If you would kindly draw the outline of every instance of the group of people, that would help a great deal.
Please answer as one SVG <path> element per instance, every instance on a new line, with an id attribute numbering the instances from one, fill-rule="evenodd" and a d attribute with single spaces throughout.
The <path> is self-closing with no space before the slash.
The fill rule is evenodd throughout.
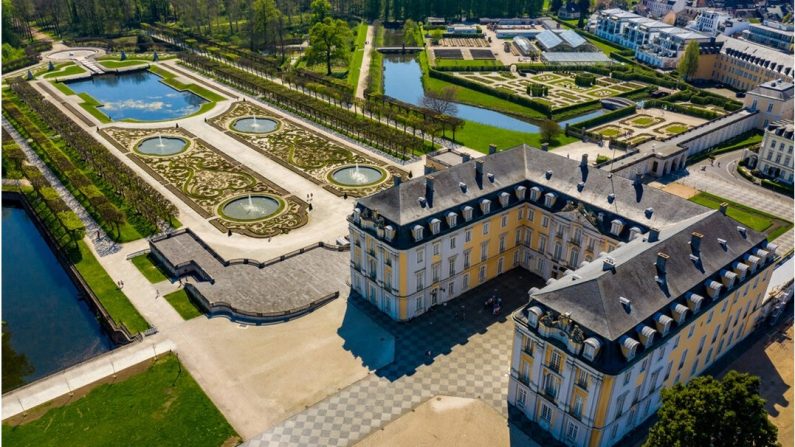
<path id="1" fill-rule="evenodd" d="M 501 309 L 501 304 L 502 300 L 494 294 L 486 300 L 483 306 L 487 308 L 491 305 L 492 310 L 492 314 L 496 316 L 500 313 Z"/>

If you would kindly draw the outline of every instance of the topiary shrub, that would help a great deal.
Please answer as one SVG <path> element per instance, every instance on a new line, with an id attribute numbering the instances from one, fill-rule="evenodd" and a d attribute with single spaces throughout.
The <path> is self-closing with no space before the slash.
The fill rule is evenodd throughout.
<path id="1" fill-rule="evenodd" d="M 596 83 L 596 76 L 590 73 L 577 73 L 574 78 L 576 86 L 585 87 L 590 87 Z"/>

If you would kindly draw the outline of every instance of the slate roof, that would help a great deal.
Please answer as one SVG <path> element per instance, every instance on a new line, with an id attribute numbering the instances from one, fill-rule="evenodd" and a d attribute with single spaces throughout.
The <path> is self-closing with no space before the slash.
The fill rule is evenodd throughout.
<path id="1" fill-rule="evenodd" d="M 745 238 L 738 230 L 737 222 L 716 210 L 697 214 L 679 223 L 662 229 L 657 242 L 649 242 L 646 237 L 640 238 L 619 247 L 606 256 L 614 260 L 615 270 L 604 270 L 604 258 L 598 258 L 572 273 L 557 280 L 532 294 L 528 307 L 539 304 L 560 313 L 570 312 L 572 320 L 588 332 L 597 334 L 607 340 L 614 341 L 672 303 L 677 298 L 690 291 L 706 297 L 703 282 L 765 239 L 764 235 L 748 229 Z M 664 286 L 656 281 L 657 269 L 655 265 L 659 251 L 668 255 Z M 690 259 L 692 232 L 703 233 L 699 251 L 700 267 Z M 628 312 L 620 302 L 619 297 L 625 297 L 632 301 Z M 725 247 L 719 242 L 719 238 L 726 241 Z"/>
<path id="2" fill-rule="evenodd" d="M 663 227 L 703 212 L 705 208 L 665 192 L 650 187 L 634 184 L 632 180 L 613 175 L 594 167 L 581 168 L 579 161 L 522 145 L 511 149 L 475 159 L 433 174 L 433 199 L 430 206 L 422 206 L 417 199 L 426 195 L 426 182 L 424 177 L 418 177 L 359 200 L 358 205 L 377 211 L 383 219 L 397 225 L 406 225 L 416 222 L 424 225 L 426 219 L 445 210 L 452 209 L 456 211 L 461 204 L 522 184 L 528 186 L 539 185 L 544 193 L 554 190 L 575 200 L 651 227 Z M 480 186 L 476 181 L 475 165 L 478 161 L 483 163 L 483 180 Z M 610 204 L 608 194 L 614 194 L 615 199 Z M 645 213 L 648 208 L 654 209 L 650 217 Z M 585 183 L 582 191 L 577 190 L 580 182 Z M 462 191 L 460 183 L 466 184 L 466 192 Z M 548 170 L 553 172 L 549 180 L 546 175 Z M 493 182 L 488 179 L 487 174 L 493 174 Z"/>
<path id="3" fill-rule="evenodd" d="M 789 139 L 793 139 L 793 134 L 795 130 L 795 126 L 793 126 L 793 121 L 789 120 L 780 120 L 769 124 L 766 130 L 778 136 L 783 137 Z"/>

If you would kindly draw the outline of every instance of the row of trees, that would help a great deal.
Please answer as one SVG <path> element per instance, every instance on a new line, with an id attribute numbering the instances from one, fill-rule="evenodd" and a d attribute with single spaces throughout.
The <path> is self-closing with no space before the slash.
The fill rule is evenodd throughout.
<path id="1" fill-rule="evenodd" d="M 248 92 L 262 96 L 265 100 L 355 138 L 400 158 L 407 158 L 416 153 L 425 152 L 426 146 L 422 139 L 372 120 L 365 119 L 360 115 L 336 104 L 329 103 L 323 100 L 268 80 L 256 74 L 239 70 L 221 61 L 214 61 L 194 53 L 181 54 L 182 60 L 192 68 L 209 74 L 224 82 Z"/>
<path id="2" fill-rule="evenodd" d="M 176 215 L 177 211 L 174 205 L 61 111 L 45 101 L 39 93 L 25 81 L 18 79 L 11 83 L 11 88 L 47 125 L 58 133 L 65 143 L 62 147 L 70 157 L 59 156 L 57 151 L 50 151 L 51 162 L 55 171 L 60 172 L 76 191 L 85 196 L 92 214 L 100 223 L 104 222 L 119 233 L 119 225 L 131 217 L 141 220 L 148 233 L 154 233 L 162 222 L 171 222 Z M 135 216 L 127 216 L 116 207 L 125 207 Z M 41 144 L 49 144 L 43 140 Z M 89 175 L 88 179 L 83 172 Z"/>

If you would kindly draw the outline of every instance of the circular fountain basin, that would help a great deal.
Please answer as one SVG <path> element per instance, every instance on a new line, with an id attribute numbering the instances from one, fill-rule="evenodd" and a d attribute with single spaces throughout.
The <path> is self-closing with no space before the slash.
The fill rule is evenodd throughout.
<path id="1" fill-rule="evenodd" d="M 145 139 L 136 147 L 136 151 L 146 155 L 161 156 L 168 156 L 180 153 L 186 150 L 188 146 L 188 141 L 177 137 L 165 136 L 163 137 L 153 137 Z"/>
<path id="2" fill-rule="evenodd" d="M 272 132 L 278 128 L 279 123 L 272 119 L 261 117 L 246 117 L 235 120 L 232 126 L 233 129 L 241 132 L 262 134 Z"/>
<path id="3" fill-rule="evenodd" d="M 347 166 L 334 170 L 330 175 L 330 179 L 335 183 L 342 185 L 355 187 L 371 185 L 384 179 L 386 175 L 384 171 L 374 166 L 366 165 L 361 165 L 357 166 Z"/>
<path id="4" fill-rule="evenodd" d="M 248 195 L 234 198 L 221 205 L 220 210 L 221 215 L 228 218 L 239 221 L 251 221 L 263 219 L 276 213 L 282 208 L 283 204 L 281 200 L 267 195 Z"/>

